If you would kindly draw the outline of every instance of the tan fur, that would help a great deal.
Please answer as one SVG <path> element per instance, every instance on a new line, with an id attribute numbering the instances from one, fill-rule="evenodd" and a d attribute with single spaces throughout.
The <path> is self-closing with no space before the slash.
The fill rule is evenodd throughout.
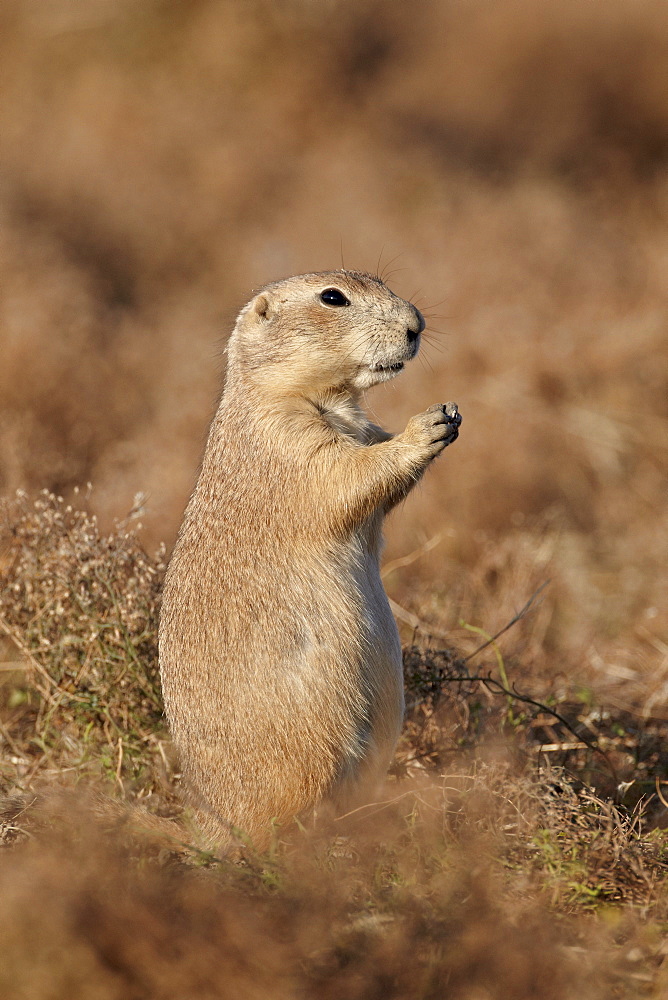
<path id="1" fill-rule="evenodd" d="M 195 791 L 204 827 L 212 842 L 229 842 L 231 828 L 240 828 L 259 848 L 267 845 L 272 823 L 281 824 L 326 799 L 342 810 L 370 791 L 389 765 L 402 722 L 403 694 L 400 642 L 379 575 L 382 517 L 411 490 L 435 455 L 457 436 L 458 416 L 454 404 L 438 405 L 411 419 L 405 431 L 394 438 L 370 422 L 360 407 L 360 393 L 391 376 L 416 353 L 424 320 L 414 306 L 394 295 L 379 279 L 359 272 L 336 271 L 298 276 L 266 286 L 242 311 L 229 342 L 226 384 L 205 451 L 200 477 L 186 511 L 165 581 L 160 630 L 160 660 L 166 711 L 188 780 Z M 321 291 L 338 288 L 350 302 L 345 307 L 322 303 Z"/>

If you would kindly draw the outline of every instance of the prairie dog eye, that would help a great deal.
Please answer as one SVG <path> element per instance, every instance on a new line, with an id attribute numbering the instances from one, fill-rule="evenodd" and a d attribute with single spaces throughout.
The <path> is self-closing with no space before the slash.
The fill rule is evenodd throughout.
<path id="1" fill-rule="evenodd" d="M 325 305 L 338 307 L 349 306 L 350 302 L 342 292 L 335 288 L 327 288 L 321 292 L 320 299 Z"/>

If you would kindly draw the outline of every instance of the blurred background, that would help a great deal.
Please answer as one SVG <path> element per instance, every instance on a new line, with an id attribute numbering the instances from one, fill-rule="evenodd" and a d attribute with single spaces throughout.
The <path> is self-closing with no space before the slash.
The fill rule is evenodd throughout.
<path id="1" fill-rule="evenodd" d="M 466 0 L 243 0 L 2 0 L 0 27 L 0 493 L 47 488 L 65 496 L 92 482 L 89 504 L 106 526 L 128 515 L 138 492 L 147 494 L 142 519 L 146 545 L 172 544 L 191 487 L 223 376 L 225 338 L 253 288 L 285 275 L 342 266 L 386 274 L 391 289 L 417 303 L 429 321 L 421 356 L 398 380 L 371 393 L 367 405 L 376 419 L 394 432 L 433 401 L 457 400 L 464 418 L 462 433 L 388 525 L 386 589 L 410 616 L 463 640 L 463 621 L 495 632 L 547 578 L 551 581 L 518 649 L 526 669 L 589 684 L 645 714 L 668 713 L 666 458 L 668 443 L 668 16 L 663 0 Z"/>

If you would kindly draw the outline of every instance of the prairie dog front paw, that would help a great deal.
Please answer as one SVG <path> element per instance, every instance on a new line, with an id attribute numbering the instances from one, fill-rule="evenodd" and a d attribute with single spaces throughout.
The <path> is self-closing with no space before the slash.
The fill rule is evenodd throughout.
<path id="1" fill-rule="evenodd" d="M 411 418 L 406 428 L 405 434 L 406 438 L 425 450 L 429 460 L 437 456 L 445 447 L 457 438 L 462 418 L 455 403 L 450 402 L 445 404 L 434 404 L 425 411 Z"/>

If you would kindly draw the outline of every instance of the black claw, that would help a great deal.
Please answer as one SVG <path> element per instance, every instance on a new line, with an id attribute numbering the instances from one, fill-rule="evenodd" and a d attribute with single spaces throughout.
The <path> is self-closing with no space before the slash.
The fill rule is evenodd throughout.
<path id="1" fill-rule="evenodd" d="M 447 422 L 450 426 L 459 427 L 462 419 L 456 403 L 449 402 L 442 405 L 442 409 Z"/>

